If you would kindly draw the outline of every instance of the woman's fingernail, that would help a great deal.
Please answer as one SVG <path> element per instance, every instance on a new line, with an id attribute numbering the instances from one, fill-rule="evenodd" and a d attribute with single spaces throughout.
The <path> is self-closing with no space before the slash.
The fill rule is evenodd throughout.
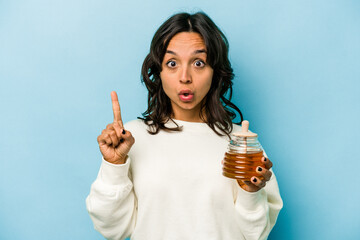
<path id="1" fill-rule="evenodd" d="M 261 167 L 260 167 L 258 167 L 258 171 L 260 171 L 261 173 L 262 169 Z"/>
<path id="2" fill-rule="evenodd" d="M 125 134 L 126 133 L 125 129 L 123 129 L 122 134 Z"/>

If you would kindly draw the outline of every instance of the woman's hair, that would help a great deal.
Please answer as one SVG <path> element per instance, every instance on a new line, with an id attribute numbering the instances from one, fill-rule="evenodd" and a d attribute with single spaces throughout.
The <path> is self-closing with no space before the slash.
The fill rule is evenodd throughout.
<path id="1" fill-rule="evenodd" d="M 152 134 L 157 134 L 160 129 L 171 131 L 181 131 L 181 128 L 175 123 L 179 127 L 173 128 L 169 128 L 165 126 L 166 122 L 171 119 L 172 111 L 171 101 L 164 91 L 160 77 L 160 73 L 162 70 L 162 62 L 170 40 L 177 34 L 183 32 L 192 32 L 199 33 L 202 37 L 207 49 L 207 57 L 206 62 L 213 68 L 213 74 L 212 83 L 209 91 L 205 97 L 205 101 L 201 102 L 200 118 L 218 135 L 224 136 L 215 129 L 215 126 L 229 137 L 232 130 L 232 121 L 237 116 L 231 108 L 238 112 L 240 116 L 240 124 L 243 119 L 242 114 L 238 107 L 231 102 L 232 94 L 232 80 L 234 76 L 228 56 L 228 42 L 225 36 L 210 18 L 204 12 L 199 12 L 194 14 L 183 13 L 175 14 L 162 24 L 153 37 L 150 48 L 150 52 L 146 57 L 142 66 L 141 79 L 148 89 L 148 109 L 142 114 L 144 118 L 141 118 L 152 130 L 148 132 Z M 225 97 L 229 91 L 229 98 Z M 206 116 L 203 116 L 203 109 Z"/>

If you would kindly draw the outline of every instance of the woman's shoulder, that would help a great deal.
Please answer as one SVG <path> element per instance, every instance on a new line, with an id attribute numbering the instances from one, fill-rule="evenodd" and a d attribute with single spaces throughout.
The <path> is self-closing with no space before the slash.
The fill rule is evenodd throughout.
<path id="1" fill-rule="evenodd" d="M 132 130 L 134 130 L 146 128 L 147 125 L 143 122 L 145 121 L 141 119 L 133 119 L 135 120 L 131 120 L 125 123 L 124 126 L 125 130 L 127 129 L 131 131 Z"/>
<path id="2" fill-rule="evenodd" d="M 141 139 L 142 139 L 146 137 L 149 137 L 148 127 L 142 119 L 136 119 L 128 121 L 124 124 L 124 128 L 125 130 L 130 132 L 135 138 L 138 142 L 140 138 Z"/>
<path id="3" fill-rule="evenodd" d="M 232 123 L 233 128 L 231 133 L 233 133 L 241 131 L 241 125 L 235 124 L 237 123 Z"/>

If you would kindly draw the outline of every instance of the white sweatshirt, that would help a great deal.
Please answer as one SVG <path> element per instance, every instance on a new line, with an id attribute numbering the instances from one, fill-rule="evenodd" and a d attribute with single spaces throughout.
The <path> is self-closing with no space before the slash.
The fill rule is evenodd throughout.
<path id="1" fill-rule="evenodd" d="M 185 240 L 189 239 L 210 240 L 266 239 L 275 223 L 279 212 L 283 204 L 280 196 L 277 182 L 274 173 L 266 187 L 257 192 L 251 193 L 243 190 L 234 179 L 227 178 L 222 175 L 222 166 L 221 162 L 227 149 L 228 136 L 220 137 L 205 123 L 198 123 L 175 120 L 184 129 L 180 132 L 172 132 L 160 131 L 157 135 L 152 135 L 147 132 L 147 127 L 142 120 L 134 120 L 124 125 L 125 129 L 130 131 L 136 140 L 128 155 L 126 164 L 116 165 L 103 160 L 97 178 L 91 187 L 90 193 L 86 200 L 87 208 L 95 227 L 106 239 L 124 239 L 130 236 L 132 240 Z M 242 130 L 240 126 L 233 124 L 234 128 L 233 132 Z M 173 122 L 168 122 L 166 126 L 175 126 Z"/>

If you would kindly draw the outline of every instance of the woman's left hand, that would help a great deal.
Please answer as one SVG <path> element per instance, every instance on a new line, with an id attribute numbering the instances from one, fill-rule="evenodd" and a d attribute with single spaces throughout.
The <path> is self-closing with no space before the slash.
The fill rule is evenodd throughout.
<path id="1" fill-rule="evenodd" d="M 237 181 L 241 188 L 249 192 L 256 192 L 265 187 L 267 181 L 269 181 L 272 175 L 272 173 L 270 169 L 273 165 L 271 161 L 267 158 L 263 157 L 261 161 L 264 164 L 265 168 L 259 166 L 256 168 L 256 172 L 262 175 L 262 178 L 257 177 L 253 176 L 250 181 L 246 181 L 238 180 Z"/>

